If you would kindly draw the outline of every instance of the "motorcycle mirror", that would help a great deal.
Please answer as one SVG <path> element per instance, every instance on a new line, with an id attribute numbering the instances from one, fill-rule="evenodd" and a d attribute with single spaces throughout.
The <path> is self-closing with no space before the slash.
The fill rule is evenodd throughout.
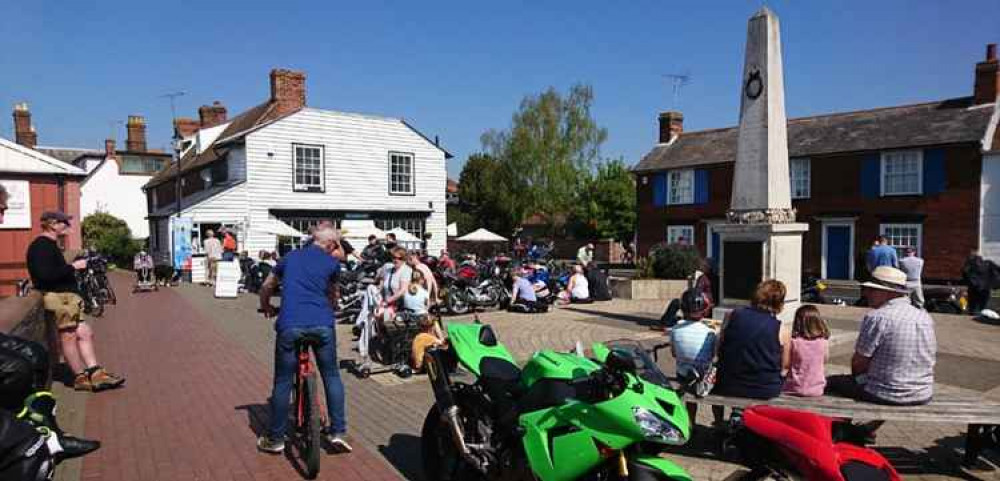
<path id="1" fill-rule="evenodd" d="M 622 372 L 630 372 L 634 373 L 636 370 L 635 362 L 631 355 L 618 349 L 612 349 L 606 358 L 605 362 L 609 369 Z"/>

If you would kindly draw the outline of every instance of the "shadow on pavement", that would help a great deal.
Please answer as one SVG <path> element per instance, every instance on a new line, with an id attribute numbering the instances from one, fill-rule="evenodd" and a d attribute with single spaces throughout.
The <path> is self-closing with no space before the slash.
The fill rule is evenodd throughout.
<path id="1" fill-rule="evenodd" d="M 659 319 L 640 315 L 608 312 L 603 311 L 576 307 L 572 306 L 563 307 L 562 310 L 577 312 L 591 315 L 606 319 L 623 321 L 633 323 L 639 326 L 648 327 L 654 326 L 659 324 Z"/>
<path id="2" fill-rule="evenodd" d="M 967 480 L 979 480 L 978 476 L 966 472 L 960 467 L 962 460 L 959 452 L 964 448 L 965 435 L 959 435 L 936 439 L 935 444 L 924 451 L 892 446 L 877 446 L 873 448 L 890 461 L 897 471 L 905 478 L 911 475 L 935 475 Z M 996 469 L 980 460 L 980 468 L 973 472 L 978 474 L 987 473 L 994 474 Z M 990 455 L 988 450 L 984 450 L 980 459 L 986 458 Z"/>
<path id="3" fill-rule="evenodd" d="M 381 454 L 408 480 L 413 481 L 424 481 L 423 472 L 421 450 L 421 441 L 419 437 L 407 434 L 395 434 L 390 437 L 388 445 L 380 445 L 378 449 Z"/>
<path id="4" fill-rule="evenodd" d="M 233 409 L 240 411 L 246 411 L 249 429 L 253 432 L 255 438 L 261 436 L 266 432 L 269 415 L 269 406 L 265 404 L 248 404 L 246 405 L 237 406 Z M 302 442 L 301 444 L 294 434 L 290 433 L 286 437 L 286 447 L 284 452 L 284 456 L 299 475 L 303 478 L 307 478 L 305 468 L 304 457 L 301 451 Z M 289 423 L 289 431 L 293 425 Z M 262 457 L 267 453 L 261 453 Z"/>

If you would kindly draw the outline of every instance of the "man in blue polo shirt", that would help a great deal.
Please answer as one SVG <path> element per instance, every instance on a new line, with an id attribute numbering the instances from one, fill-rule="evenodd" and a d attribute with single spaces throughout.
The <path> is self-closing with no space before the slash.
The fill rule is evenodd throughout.
<path id="1" fill-rule="evenodd" d="M 337 452 L 350 452 L 352 447 L 343 439 L 346 429 L 344 390 L 337 366 L 333 300 L 336 279 L 341 269 L 340 264 L 333 254 L 339 247 L 339 233 L 330 225 L 320 225 L 313 234 L 313 243 L 284 256 L 268 276 L 260 291 L 260 308 L 268 318 L 274 317 L 276 310 L 270 301 L 280 280 L 282 291 L 282 301 L 275 328 L 277 332 L 273 391 L 270 401 L 270 422 L 268 432 L 258 438 L 257 445 L 259 450 L 270 453 L 281 453 L 284 449 L 284 443 L 293 378 L 298 365 L 294 342 L 308 333 L 321 339 L 320 345 L 315 347 L 315 355 L 326 392 L 327 409 L 332 421 L 325 438 Z"/>

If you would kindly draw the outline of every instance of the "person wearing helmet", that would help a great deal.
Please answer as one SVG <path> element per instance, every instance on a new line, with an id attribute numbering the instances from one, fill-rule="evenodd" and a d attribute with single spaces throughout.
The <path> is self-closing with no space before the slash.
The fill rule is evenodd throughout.
<path id="1" fill-rule="evenodd" d="M 693 287 L 684 292 L 681 299 L 681 308 L 684 317 L 670 331 L 670 341 L 672 353 L 676 361 L 677 377 L 683 379 L 694 379 L 706 372 L 712 361 L 717 334 L 715 330 L 701 320 L 706 317 L 709 303 L 705 295 Z"/>

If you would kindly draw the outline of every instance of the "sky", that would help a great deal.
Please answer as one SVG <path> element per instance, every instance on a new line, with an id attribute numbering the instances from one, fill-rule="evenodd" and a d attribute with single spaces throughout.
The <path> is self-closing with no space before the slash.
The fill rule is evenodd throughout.
<path id="1" fill-rule="evenodd" d="M 13 138 L 12 106 L 18 102 L 29 102 L 40 145 L 103 149 L 103 139 L 113 135 L 123 145 L 127 115 L 146 116 L 150 148 L 169 147 L 171 109 L 165 93 L 184 91 L 176 103 L 178 116 L 197 117 L 197 107 L 219 99 L 232 116 L 268 98 L 268 71 L 279 66 L 307 72 L 308 106 L 404 118 L 455 156 L 448 164 L 449 176 L 457 178 L 467 157 L 481 149 L 480 137 L 485 130 L 507 128 L 521 100 L 551 87 L 563 92 L 579 82 L 594 87 L 594 118 L 609 131 L 601 156 L 636 163 L 657 141 L 659 111 L 682 110 L 687 131 L 736 125 L 747 19 L 765 3 L 781 18 L 787 112 L 790 117 L 881 107 L 971 95 L 975 63 L 984 59 L 986 43 L 1000 43 L 1000 0 L 789 1 L 695 0 L 441 2 L 319 1 L 187 1 L 42 0 L 8 5 L 0 19 L 5 45 L 0 51 L 0 116 L 0 136 Z M 668 74 L 691 76 L 675 98 Z"/>

